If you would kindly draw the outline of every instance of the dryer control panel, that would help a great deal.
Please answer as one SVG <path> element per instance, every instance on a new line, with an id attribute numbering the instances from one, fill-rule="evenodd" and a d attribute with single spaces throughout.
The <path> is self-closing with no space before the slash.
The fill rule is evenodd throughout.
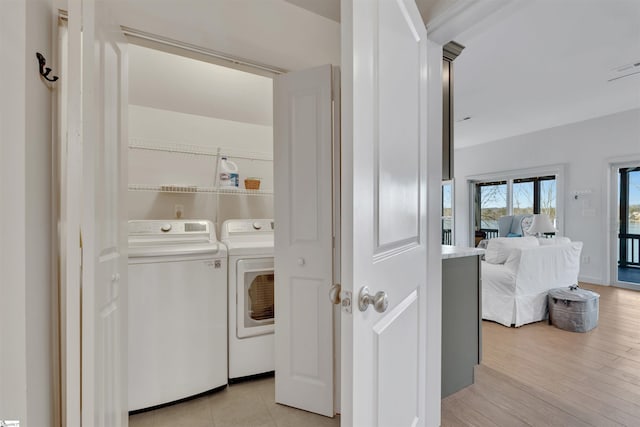
<path id="1" fill-rule="evenodd" d="M 225 221 L 221 234 L 223 238 L 234 235 L 239 235 L 263 233 L 273 233 L 274 229 L 274 221 L 270 219 L 250 219 L 246 220 L 231 220 Z"/>

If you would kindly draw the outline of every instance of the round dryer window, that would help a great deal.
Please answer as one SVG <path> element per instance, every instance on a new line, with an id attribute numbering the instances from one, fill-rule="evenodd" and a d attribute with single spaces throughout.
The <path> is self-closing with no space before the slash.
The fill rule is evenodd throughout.
<path id="1" fill-rule="evenodd" d="M 247 291 L 248 297 L 246 300 L 245 315 L 245 327 L 250 327 L 262 324 L 272 324 L 274 320 L 274 273 L 264 273 L 248 272 L 245 276 L 245 283 L 247 283 Z"/>

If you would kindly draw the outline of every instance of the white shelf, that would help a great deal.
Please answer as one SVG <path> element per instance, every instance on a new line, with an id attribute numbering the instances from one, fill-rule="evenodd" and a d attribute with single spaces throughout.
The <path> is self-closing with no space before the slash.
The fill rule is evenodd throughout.
<path id="1" fill-rule="evenodd" d="M 188 194 L 203 193 L 229 195 L 239 195 L 264 196 L 273 195 L 273 192 L 269 190 L 250 190 L 239 188 L 226 188 L 204 187 L 195 186 L 173 185 L 156 185 L 134 184 L 128 184 L 128 191 L 158 192 L 165 193 L 177 193 Z"/>
<path id="2" fill-rule="evenodd" d="M 261 196 L 268 195 L 273 195 L 273 191 L 269 190 L 251 190 L 239 188 L 220 188 L 215 190 L 218 194 L 231 194 L 254 195 Z"/>

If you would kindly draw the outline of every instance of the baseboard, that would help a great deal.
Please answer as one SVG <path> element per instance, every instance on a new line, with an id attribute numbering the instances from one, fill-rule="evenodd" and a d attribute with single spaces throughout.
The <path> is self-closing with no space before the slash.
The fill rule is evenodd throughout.
<path id="1" fill-rule="evenodd" d="M 578 277 L 578 281 L 581 282 L 587 283 L 604 286 L 609 286 L 610 284 L 609 283 L 602 280 L 602 279 L 598 277 L 586 276 L 582 276 L 582 275 Z"/>
<path id="2" fill-rule="evenodd" d="M 635 285 L 631 283 L 619 282 L 611 286 L 614 286 L 620 288 L 632 290 L 637 291 L 640 289 L 640 285 Z"/>

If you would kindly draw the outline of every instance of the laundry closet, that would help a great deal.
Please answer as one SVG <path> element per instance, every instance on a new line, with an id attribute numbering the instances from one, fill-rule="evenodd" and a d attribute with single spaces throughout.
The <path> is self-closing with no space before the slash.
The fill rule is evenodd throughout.
<path id="1" fill-rule="evenodd" d="M 273 233 L 273 179 L 272 78 L 135 45 L 129 45 L 129 170 L 128 201 L 130 242 L 129 345 L 129 379 L 130 411 L 146 409 L 225 386 L 232 379 L 274 371 L 273 318 L 274 314 Z M 177 249 L 160 260 L 152 249 L 145 254 L 140 248 L 153 246 Z M 243 359 L 242 369 L 237 373 L 237 359 Z M 164 351 L 158 351 L 160 341 L 166 344 Z M 167 382 L 157 379 L 161 371 Z M 256 264 L 256 251 L 262 254 Z M 170 321 L 162 310 L 172 314 Z"/>
<path id="2" fill-rule="evenodd" d="M 275 342 L 274 235 L 280 230 L 274 221 L 274 73 L 216 61 L 204 61 L 133 44 L 129 46 L 128 182 L 129 257 L 129 410 L 136 413 L 225 387 L 234 382 L 275 371 Z M 309 231 L 282 227 L 283 236 L 292 242 L 310 240 L 310 233 L 326 233 L 325 241 L 332 245 L 337 233 L 331 228 L 340 210 L 331 200 L 332 191 L 339 187 L 339 176 L 332 170 L 326 177 L 329 198 L 316 198 L 328 214 L 324 226 L 314 229 L 312 223 L 323 210 L 306 202 L 297 209 L 310 221 L 295 221 Z M 318 316 L 330 333 L 318 338 L 317 343 L 327 342 L 328 359 L 321 374 L 330 378 L 330 410 L 317 410 L 333 416 L 338 387 L 332 382 L 338 371 L 333 346 L 338 327 L 329 310 L 329 317 Z M 313 158 L 306 163 L 286 150 L 281 158 L 298 166 L 280 179 L 288 182 L 281 187 L 294 204 L 301 201 L 306 187 L 290 188 L 291 174 L 319 174 Z M 294 254 L 286 261 L 289 278 L 291 271 L 303 267 L 309 260 Z M 332 281 L 339 270 L 331 265 L 338 256 L 329 254 L 323 268 L 329 272 L 323 287 Z M 338 153 L 329 146 L 328 155 L 318 152 L 325 162 L 339 161 Z M 336 136 L 329 130 L 328 141 Z"/>

